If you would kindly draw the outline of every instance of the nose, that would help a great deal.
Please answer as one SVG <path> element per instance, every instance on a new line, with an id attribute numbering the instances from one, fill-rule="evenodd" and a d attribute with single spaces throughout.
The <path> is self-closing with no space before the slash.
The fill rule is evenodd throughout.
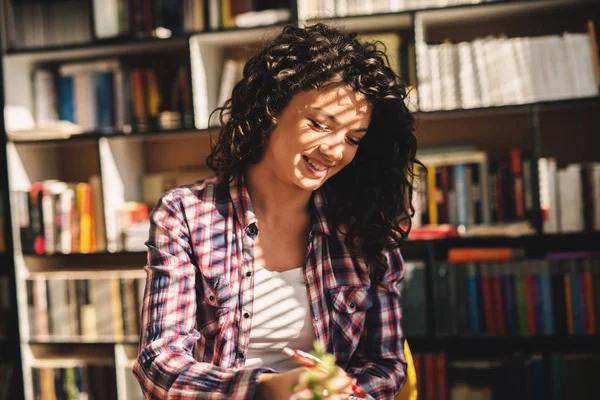
<path id="1" fill-rule="evenodd" d="M 319 149 L 321 153 L 325 155 L 328 159 L 334 162 L 340 161 L 343 157 L 344 139 L 344 134 L 336 133 L 332 132 L 329 138 L 319 145 Z"/>

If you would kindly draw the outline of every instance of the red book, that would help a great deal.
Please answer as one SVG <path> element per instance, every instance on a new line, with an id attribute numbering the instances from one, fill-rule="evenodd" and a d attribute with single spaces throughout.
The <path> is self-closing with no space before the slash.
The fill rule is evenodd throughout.
<path id="1" fill-rule="evenodd" d="M 529 335 L 536 335 L 535 307 L 535 302 L 533 290 L 533 279 L 532 275 L 528 273 L 528 274 L 524 276 L 525 295 L 528 330 Z"/>
<path id="2" fill-rule="evenodd" d="M 420 400 L 425 399 L 426 391 L 425 387 L 424 364 L 424 358 L 422 354 L 413 354 L 413 363 L 415 368 L 417 379 L 417 398 Z"/>
<path id="3" fill-rule="evenodd" d="M 482 300 L 483 305 L 484 317 L 485 334 L 490 335 L 497 335 L 495 324 L 495 318 L 493 304 L 493 293 L 491 277 L 489 275 L 489 264 L 483 267 L 487 270 L 481 273 L 480 279 Z"/>
<path id="4" fill-rule="evenodd" d="M 424 353 L 424 364 L 425 390 L 425 396 L 419 396 L 425 400 L 436 400 L 436 389 L 434 379 L 435 381 L 435 354 L 431 353 Z"/>
<path id="5" fill-rule="evenodd" d="M 447 376 L 446 357 L 445 353 L 439 353 L 435 356 L 436 368 L 436 376 L 437 396 L 437 400 L 448 400 Z"/>
<path id="6" fill-rule="evenodd" d="M 450 215 L 448 198 L 449 188 L 449 168 L 446 164 L 440 167 L 440 183 L 442 195 L 441 212 L 439 217 L 442 223 L 449 223 L 450 221 L 449 215 Z"/>
<path id="7" fill-rule="evenodd" d="M 492 282 L 493 304 L 494 313 L 495 317 L 495 325 L 496 335 L 502 336 L 506 336 L 506 327 L 504 306 L 502 284 L 502 279 L 499 273 L 499 266 L 494 265 L 490 267 L 494 270 L 493 274 L 490 278 Z"/>
<path id="8" fill-rule="evenodd" d="M 448 250 L 448 261 L 454 263 L 478 262 L 489 261 L 503 261 L 512 260 L 513 258 L 521 256 L 523 252 L 521 249 L 515 249 L 504 247 L 492 247 L 490 248 L 480 247 L 478 248 L 452 248 Z"/>
<path id="9" fill-rule="evenodd" d="M 586 305 L 585 309 L 587 314 L 587 320 L 588 324 L 586 333 L 592 335 L 596 335 L 596 322 L 595 318 L 594 295 L 593 278 L 591 272 L 590 260 L 584 260 L 584 271 L 583 276 L 585 299 Z M 598 287 L 597 290 L 600 290 Z"/>
<path id="10" fill-rule="evenodd" d="M 524 194 L 523 177 L 522 164 L 521 149 L 511 149 L 510 154 L 511 176 L 513 185 L 512 190 L 513 203 L 515 208 L 515 216 L 517 220 L 521 220 L 525 219 L 525 207 Z"/>

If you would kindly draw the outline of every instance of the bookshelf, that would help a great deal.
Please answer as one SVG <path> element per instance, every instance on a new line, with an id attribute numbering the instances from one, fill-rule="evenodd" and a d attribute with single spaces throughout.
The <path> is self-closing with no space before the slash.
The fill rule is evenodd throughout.
<path id="1" fill-rule="evenodd" d="M 474 358 L 488 361 L 521 353 L 523 369 L 537 364 L 538 356 L 600 354 L 598 333 L 504 335 L 486 331 L 484 315 L 480 335 L 443 333 L 438 320 L 441 300 L 453 301 L 451 291 L 440 292 L 440 285 L 452 285 L 435 277 L 441 265 L 459 270 L 459 263 L 450 263 L 447 256 L 452 249 L 521 249 L 520 259 L 502 261 L 507 264 L 544 262 L 550 253 L 589 253 L 597 250 L 600 228 L 582 218 L 581 225 L 563 231 L 558 210 L 552 227 L 547 224 L 552 211 L 561 209 L 544 197 L 539 162 L 553 160 L 556 186 L 561 170 L 573 163 L 598 163 L 600 99 L 596 84 L 553 97 L 543 92 L 498 91 L 494 100 L 454 98 L 444 84 L 466 93 L 460 85 L 462 65 L 454 58 L 454 72 L 443 68 L 434 80 L 431 60 L 479 46 L 478 39 L 496 35 L 490 49 L 507 49 L 518 39 L 549 36 L 560 37 L 565 31 L 585 37 L 587 20 L 600 18 L 600 8 L 596 1 L 536 0 L 390 2 L 390 8 L 357 8 L 357 2 L 272 1 L 272 7 L 289 9 L 287 14 L 268 14 L 262 26 L 232 26 L 207 6 L 203 26 L 176 18 L 180 25 L 154 18 L 135 28 L 121 22 L 100 28 L 94 0 L 79 0 L 85 27 L 75 41 L 40 42 L 40 35 L 20 39 L 13 21 L 14 3 L 35 8 L 39 2 L 2 1 L 3 84 L 0 93 L 7 107 L 0 145 L 3 206 L 7 252 L 0 254 L 1 276 L 7 276 L 19 319 L 7 319 L 10 334 L 3 343 L 11 344 L 17 394 L 8 398 L 36 399 L 49 375 L 54 373 L 68 385 L 76 374 L 96 374 L 111 392 L 109 399 L 141 398 L 130 371 L 137 352 L 134 311 L 140 301 L 127 294 L 127 288 L 140 295 L 136 282 L 144 279 L 144 216 L 167 187 L 191 182 L 207 174 L 204 162 L 217 129 L 208 114 L 218 105 L 221 88 L 228 60 L 244 59 L 289 21 L 301 25 L 322 21 L 359 34 L 394 33 L 399 39 L 399 74 L 414 88 L 411 102 L 421 108 L 416 113 L 420 155 L 428 157 L 434 170 L 446 166 L 452 175 L 456 165 L 435 164 L 440 152 L 480 152 L 493 175 L 497 164 L 509 165 L 511 151 L 518 148 L 522 155 L 521 168 L 529 171 L 523 190 L 528 192 L 529 204 L 522 216 L 513 210 L 512 176 L 497 174 L 497 179 L 507 179 L 505 218 L 499 218 L 494 198 L 489 198 L 492 223 L 527 224 L 529 230 L 476 231 L 479 216 L 458 236 L 422 239 L 416 232 L 403 246 L 403 255 L 418 280 L 406 279 L 421 298 L 411 302 L 409 314 L 420 316 L 422 325 L 407 334 L 425 383 L 446 389 L 433 398 L 446 398 L 456 385 L 465 385 L 460 362 Z M 133 70 L 153 70 L 161 105 L 143 103 L 147 113 L 135 108 L 136 92 L 116 86 L 110 103 L 125 103 L 130 116 L 107 128 L 98 123 L 73 131 L 74 127 L 40 127 L 36 117 L 65 103 L 43 76 L 36 81 L 36 71 L 46 70 L 54 83 L 74 69 L 74 79 L 92 63 L 118 60 L 118 66 L 92 72 L 122 74 L 131 84 Z M 37 248 L 23 219 L 29 217 L 27 206 L 35 189 L 41 207 L 47 193 L 55 193 L 72 207 L 87 203 L 94 227 L 79 225 L 64 239 L 62 228 L 42 235 L 55 238 L 52 245 Z M 487 88 L 496 89 L 515 78 L 491 73 Z M 99 332 L 98 319 L 109 313 L 111 330 Z M 93 298 L 105 291 L 110 299 L 103 310 Z M 489 261 L 474 261 L 484 282 Z M 101 115 L 90 109 L 78 116 L 89 122 Z M 438 225 L 457 223 L 440 211 Z M 55 330 L 61 318 L 69 322 L 66 330 Z M 589 212 L 589 200 L 581 199 L 583 215 Z M 428 229 L 431 213 L 419 221 Z M 156 94 L 144 93 L 141 99 L 153 99 Z M 573 275 L 585 277 L 585 270 L 575 270 Z M 111 0 L 111 7 L 128 1 Z M 491 182 L 488 195 L 498 190 Z M 64 310 L 52 309 L 57 304 L 65 304 Z M 514 62 L 505 69 L 516 72 Z M 476 62 L 464 69 L 477 70 Z M 426 201 L 418 206 L 429 211 Z M 263 9 L 270 3 L 257 1 Z M 543 56 L 553 58 L 550 49 Z M 509 277 L 521 276 L 512 270 Z"/>
<path id="2" fill-rule="evenodd" d="M 12 233 L 12 220 L 10 210 L 10 190 L 8 182 L 8 166 L 6 154 L 6 135 L 2 134 L 0 140 L 0 190 L 0 306 L 0 346 L 1 350 L 0 355 L 0 398 L 6 399 L 13 398 L 19 398 L 23 396 L 23 386 L 19 337 L 20 331 L 16 311 L 17 297 L 14 261 Z M 0 130 L 4 133 L 4 123 L 3 112 L 5 101 L 4 91 L 0 91 Z M 0 59 L 0 74 L 3 74 L 3 63 Z"/>

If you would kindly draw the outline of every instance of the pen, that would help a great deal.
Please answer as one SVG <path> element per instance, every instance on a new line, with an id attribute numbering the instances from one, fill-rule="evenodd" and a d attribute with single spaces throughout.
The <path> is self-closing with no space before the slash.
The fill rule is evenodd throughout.
<path id="1" fill-rule="evenodd" d="M 317 366 L 321 367 L 324 371 L 326 366 L 324 362 L 318 358 L 312 355 L 301 350 L 293 350 L 287 347 L 283 347 L 283 351 L 287 356 L 296 361 L 300 364 L 305 367 L 311 368 Z M 362 398 L 366 398 L 366 392 L 362 388 L 355 384 L 353 384 L 352 387 L 353 394 L 357 396 Z"/>

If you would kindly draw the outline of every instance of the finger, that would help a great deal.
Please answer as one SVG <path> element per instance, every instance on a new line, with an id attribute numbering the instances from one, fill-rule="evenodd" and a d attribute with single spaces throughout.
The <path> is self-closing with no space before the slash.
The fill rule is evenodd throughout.
<path id="1" fill-rule="evenodd" d="M 293 393 L 289 400 L 311 400 L 313 397 L 312 391 L 309 388 L 305 388 L 300 390 Z"/>

